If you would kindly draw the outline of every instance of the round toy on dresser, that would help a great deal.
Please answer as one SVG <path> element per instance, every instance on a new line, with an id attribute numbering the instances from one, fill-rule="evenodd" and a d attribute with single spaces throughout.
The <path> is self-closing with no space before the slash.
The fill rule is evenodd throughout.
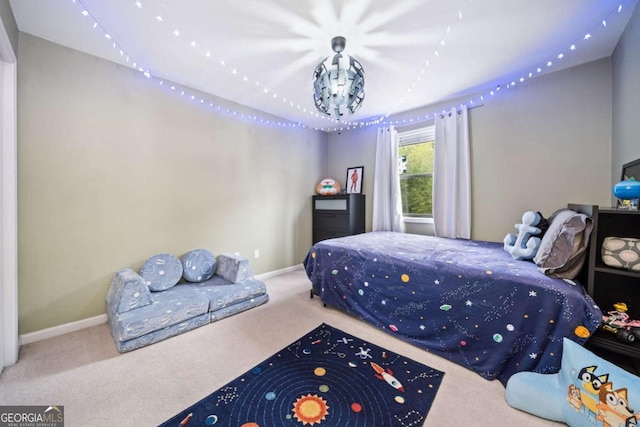
<path id="1" fill-rule="evenodd" d="M 613 195 L 618 199 L 618 209 L 629 210 L 638 210 L 638 204 L 640 197 L 640 181 L 636 181 L 635 179 L 626 179 L 619 182 L 613 186 L 612 191 Z"/>
<path id="2" fill-rule="evenodd" d="M 326 196 L 329 195 L 335 195 L 339 193 L 341 189 L 340 183 L 330 178 L 325 178 L 317 184 L 316 190 L 317 194 Z"/>

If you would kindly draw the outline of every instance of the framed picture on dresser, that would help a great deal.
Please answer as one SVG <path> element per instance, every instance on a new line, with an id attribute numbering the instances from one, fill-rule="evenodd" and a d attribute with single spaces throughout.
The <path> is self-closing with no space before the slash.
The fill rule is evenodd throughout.
<path id="1" fill-rule="evenodd" d="M 640 181 L 640 159 L 624 164 L 622 168 L 621 180 L 633 180 Z"/>
<path id="2" fill-rule="evenodd" d="M 358 167 L 352 167 L 347 169 L 347 177 L 345 186 L 347 194 L 355 193 L 356 194 L 362 194 L 362 186 L 364 169 L 363 165 Z"/>

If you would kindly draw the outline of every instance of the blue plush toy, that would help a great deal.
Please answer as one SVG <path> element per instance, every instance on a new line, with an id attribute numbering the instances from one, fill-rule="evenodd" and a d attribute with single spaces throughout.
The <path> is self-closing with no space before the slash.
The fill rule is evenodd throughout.
<path id="1" fill-rule="evenodd" d="M 574 427 L 627 427 L 640 425 L 640 378 L 599 357 L 568 338 L 564 338 L 562 359 L 560 372 L 555 374 L 542 374 L 530 372 L 519 372 L 510 377 L 506 385 L 505 398 L 508 404 L 515 408 L 546 419 L 562 422 Z"/>
<path id="2" fill-rule="evenodd" d="M 510 253 L 513 258 L 518 260 L 533 259 L 537 252 L 541 242 L 540 237 L 533 237 L 541 233 L 541 229 L 536 227 L 542 220 L 542 216 L 539 212 L 527 211 L 522 215 L 522 224 L 516 224 L 515 227 L 518 231 L 518 235 L 508 234 L 504 240 L 504 250 Z"/>

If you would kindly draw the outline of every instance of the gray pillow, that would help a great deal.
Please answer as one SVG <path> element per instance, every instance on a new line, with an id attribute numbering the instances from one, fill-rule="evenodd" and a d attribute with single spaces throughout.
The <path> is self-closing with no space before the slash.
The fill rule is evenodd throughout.
<path id="1" fill-rule="evenodd" d="M 550 225 L 542 240 L 537 253 L 533 260 L 540 271 L 549 276 L 567 279 L 574 279 L 580 271 L 585 261 L 589 239 L 593 226 L 591 218 L 584 214 L 577 213 L 568 209 L 560 209 L 552 214 L 549 219 Z"/>

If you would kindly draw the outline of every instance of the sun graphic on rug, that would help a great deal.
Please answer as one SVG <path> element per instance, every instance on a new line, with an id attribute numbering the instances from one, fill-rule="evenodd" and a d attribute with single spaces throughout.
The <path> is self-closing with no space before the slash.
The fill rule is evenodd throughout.
<path id="1" fill-rule="evenodd" d="M 293 407 L 294 417 L 304 425 L 313 425 L 316 423 L 320 424 L 325 418 L 328 413 L 327 401 L 316 395 L 307 394 L 306 396 L 302 396 L 296 400 Z"/>

